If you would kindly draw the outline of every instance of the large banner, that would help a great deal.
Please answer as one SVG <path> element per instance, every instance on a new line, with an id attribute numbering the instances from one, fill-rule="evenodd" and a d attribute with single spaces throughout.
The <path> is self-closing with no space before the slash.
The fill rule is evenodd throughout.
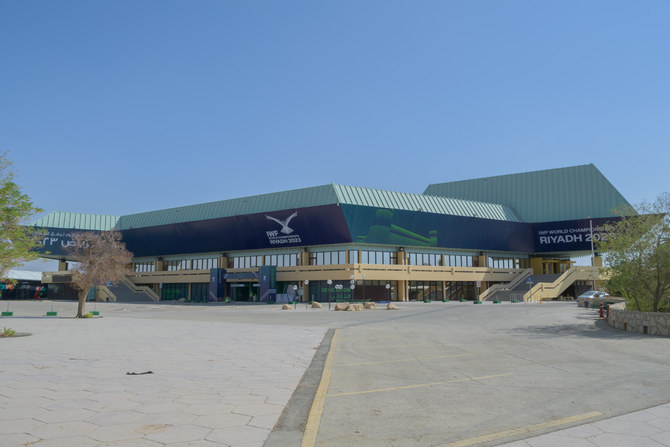
<path id="1" fill-rule="evenodd" d="M 590 251 L 592 241 L 597 250 L 597 244 L 600 240 L 604 240 L 610 236 L 607 230 L 607 223 L 615 224 L 621 219 L 618 217 L 612 217 L 608 218 L 601 218 L 564 221 L 541 223 L 532 224 L 535 253 L 560 252 Z"/>
<path id="2" fill-rule="evenodd" d="M 81 230 L 44 227 L 40 227 L 39 230 L 44 231 L 44 234 L 41 239 L 37 251 L 41 254 L 52 256 L 60 256 L 65 257 L 69 255 L 69 248 L 75 246 L 71 236 L 72 233 L 82 233 L 93 232 L 93 230 Z"/>
<path id="3" fill-rule="evenodd" d="M 522 252 L 532 252 L 534 249 L 530 224 L 514 222 L 412 211 L 398 210 L 350 205 L 340 205 L 349 224 L 354 242 L 421 247 L 433 247 L 478 250 L 488 250 Z"/>
<path id="4" fill-rule="evenodd" d="M 264 249 L 272 248 L 331 244 L 351 242 L 351 237 L 344 217 L 338 204 L 236 216 L 134 229 L 121 231 L 127 247 L 136 257 L 191 253 L 201 253 L 223 251 Z"/>

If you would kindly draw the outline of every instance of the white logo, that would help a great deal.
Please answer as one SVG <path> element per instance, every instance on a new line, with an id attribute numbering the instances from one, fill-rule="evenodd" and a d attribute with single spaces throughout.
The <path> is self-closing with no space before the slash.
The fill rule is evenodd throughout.
<path id="1" fill-rule="evenodd" d="M 294 230 L 288 226 L 289 222 L 295 217 L 298 215 L 297 211 L 284 220 L 281 220 L 268 215 L 264 216 L 269 220 L 275 221 L 276 222 L 282 226 L 281 230 L 278 230 L 282 233 L 287 235 L 293 233 Z"/>

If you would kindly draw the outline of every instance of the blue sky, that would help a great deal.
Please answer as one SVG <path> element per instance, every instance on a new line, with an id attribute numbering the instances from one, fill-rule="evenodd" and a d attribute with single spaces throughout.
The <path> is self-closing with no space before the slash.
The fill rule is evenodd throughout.
<path id="1" fill-rule="evenodd" d="M 46 212 L 57 210 L 118 215 L 331 183 L 422 193 L 428 184 L 590 163 L 594 163 L 630 202 L 651 201 L 669 188 L 670 140 L 670 4 L 667 0 L 631 1 L 192 1 L 0 1 L 0 150 L 7 150 L 23 190 Z"/>

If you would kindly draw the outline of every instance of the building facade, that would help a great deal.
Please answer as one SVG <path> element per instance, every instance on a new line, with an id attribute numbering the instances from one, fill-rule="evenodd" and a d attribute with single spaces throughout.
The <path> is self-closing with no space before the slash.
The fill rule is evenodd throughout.
<path id="1" fill-rule="evenodd" d="M 45 275 L 44 283 L 67 282 L 69 235 L 76 231 L 105 231 L 113 228 L 121 232 L 127 247 L 134 255 L 130 285 L 150 288 L 156 299 L 167 300 L 184 299 L 193 301 L 358 300 L 476 300 L 490 298 L 487 291 L 509 288 L 530 276 L 554 275 L 554 279 L 571 274 L 570 284 L 561 286 L 561 293 L 576 294 L 575 286 L 588 288 L 591 273 L 574 273 L 571 257 L 593 253 L 592 242 L 606 236 L 606 224 L 618 218 L 617 210 L 632 208 L 593 164 L 432 185 L 421 195 L 333 184 L 122 216 L 104 216 L 55 211 L 33 223 L 47 231 L 42 247 L 44 256 L 61 260 L 59 272 Z"/>

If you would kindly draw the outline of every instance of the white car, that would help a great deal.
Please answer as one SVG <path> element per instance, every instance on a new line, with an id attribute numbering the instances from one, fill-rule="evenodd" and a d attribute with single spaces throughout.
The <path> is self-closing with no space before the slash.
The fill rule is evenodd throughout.
<path id="1" fill-rule="evenodd" d="M 595 291 L 591 290 L 581 294 L 578 298 L 587 298 L 585 299 L 599 298 L 609 296 L 609 294 L 603 291 Z"/>

